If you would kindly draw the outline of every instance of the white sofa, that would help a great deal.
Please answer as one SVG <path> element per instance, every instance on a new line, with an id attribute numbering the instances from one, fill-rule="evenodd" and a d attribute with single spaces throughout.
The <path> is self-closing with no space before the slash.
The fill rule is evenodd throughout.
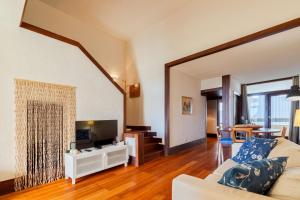
<path id="1" fill-rule="evenodd" d="M 172 200 L 216 200 L 220 199 L 225 200 L 273 200 L 277 199 L 284 200 L 300 200 L 300 146 L 285 139 L 279 137 L 277 146 L 270 152 L 269 158 L 283 156 L 288 156 L 289 158 L 285 172 L 280 176 L 267 195 L 261 195 L 225 186 L 217 183 L 218 181 L 226 170 L 238 164 L 230 159 L 226 160 L 222 165 L 217 168 L 214 172 L 204 179 L 202 179 L 183 174 L 173 179 L 172 188 Z"/>

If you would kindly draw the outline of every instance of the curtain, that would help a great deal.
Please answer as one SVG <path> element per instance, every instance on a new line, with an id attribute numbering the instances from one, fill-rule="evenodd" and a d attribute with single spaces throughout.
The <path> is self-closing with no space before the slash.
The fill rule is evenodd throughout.
<path id="1" fill-rule="evenodd" d="M 36 101 L 28 101 L 27 110 L 27 125 L 28 129 L 27 134 L 27 176 L 23 176 L 24 182 L 24 188 L 31 187 L 51 182 L 64 177 L 63 156 L 63 106 L 53 103 L 47 103 Z"/>
<path id="2" fill-rule="evenodd" d="M 241 88 L 242 103 L 242 107 L 241 122 L 244 123 L 250 123 L 249 111 L 248 107 L 247 86 L 248 85 L 242 85 Z"/>
<path id="3" fill-rule="evenodd" d="M 16 79 L 15 82 L 15 109 L 16 117 L 15 121 L 16 125 L 16 151 L 15 192 L 33 186 L 58 179 L 63 176 L 64 172 L 61 165 L 64 161 L 63 155 L 70 143 L 75 141 L 75 133 L 76 99 L 75 87 Z"/>
<path id="4" fill-rule="evenodd" d="M 291 104 L 291 111 L 289 129 L 289 140 L 290 140 L 298 144 L 300 143 L 299 138 L 299 129 L 298 127 L 294 127 L 294 122 L 296 110 L 299 109 L 299 101 L 292 101 Z M 293 76 L 293 85 L 299 85 L 299 76 L 295 76 L 294 78 Z"/>

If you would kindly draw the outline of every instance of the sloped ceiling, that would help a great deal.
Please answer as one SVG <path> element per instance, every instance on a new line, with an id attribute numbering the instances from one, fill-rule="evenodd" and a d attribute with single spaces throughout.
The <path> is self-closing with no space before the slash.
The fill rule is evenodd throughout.
<path id="1" fill-rule="evenodd" d="M 186 3 L 191 0 L 87 0 L 41 0 L 41 1 L 66 13 L 74 17 L 87 22 L 97 24 L 106 27 L 109 32 L 122 38 L 128 39 L 132 37 L 140 31 L 145 29 L 160 20 L 166 17 L 173 12 L 182 7 Z"/>
<path id="2" fill-rule="evenodd" d="M 112 34 L 124 39 L 134 40 L 144 33 L 149 29 L 149 33 L 155 33 L 147 35 L 147 40 L 158 43 L 158 48 L 165 49 L 163 53 L 151 57 L 152 60 L 161 60 L 157 57 L 170 57 L 169 61 L 200 51 L 205 46 L 214 46 L 269 27 L 260 22 L 264 21 L 268 24 L 272 24 L 273 15 L 286 16 L 282 23 L 292 19 L 295 13 L 291 6 L 285 8 L 286 15 L 279 12 L 284 8 L 277 6 L 265 12 L 272 1 L 265 1 L 243 2 L 236 0 L 121 0 L 39 0 L 80 20 L 103 27 Z M 228 74 L 234 76 L 243 83 L 279 78 L 299 73 L 300 61 L 300 29 L 293 30 L 276 35 L 203 58 L 176 67 L 177 69 L 200 79 L 205 79 Z M 300 5 L 298 0 L 287 1 L 295 8 Z M 147 44 L 147 51 L 151 48 L 151 44 Z M 156 31 L 152 28 L 162 29 Z"/>

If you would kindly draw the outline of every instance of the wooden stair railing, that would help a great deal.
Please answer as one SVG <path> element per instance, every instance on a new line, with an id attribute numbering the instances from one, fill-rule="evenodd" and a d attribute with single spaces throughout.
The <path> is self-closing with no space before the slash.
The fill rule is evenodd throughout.
<path id="1" fill-rule="evenodd" d="M 127 125 L 126 128 L 129 129 L 137 131 L 150 131 L 151 129 L 151 127 L 149 126 L 141 126 Z"/>

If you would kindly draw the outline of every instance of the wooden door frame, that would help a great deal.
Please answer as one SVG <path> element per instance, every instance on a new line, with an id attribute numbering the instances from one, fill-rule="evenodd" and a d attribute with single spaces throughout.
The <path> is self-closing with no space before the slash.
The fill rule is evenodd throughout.
<path id="1" fill-rule="evenodd" d="M 300 26 L 300 17 L 295 19 L 294 19 L 284 23 L 268 28 L 245 36 L 225 43 L 207 49 L 178 59 L 165 64 L 165 147 L 164 152 L 165 150 L 165 155 L 168 155 L 170 150 L 170 137 L 169 133 L 170 129 L 170 118 L 169 114 L 170 110 L 170 72 L 171 68 L 184 63 L 197 59 L 204 57 L 232 48 L 261 39 L 295 28 Z"/>

